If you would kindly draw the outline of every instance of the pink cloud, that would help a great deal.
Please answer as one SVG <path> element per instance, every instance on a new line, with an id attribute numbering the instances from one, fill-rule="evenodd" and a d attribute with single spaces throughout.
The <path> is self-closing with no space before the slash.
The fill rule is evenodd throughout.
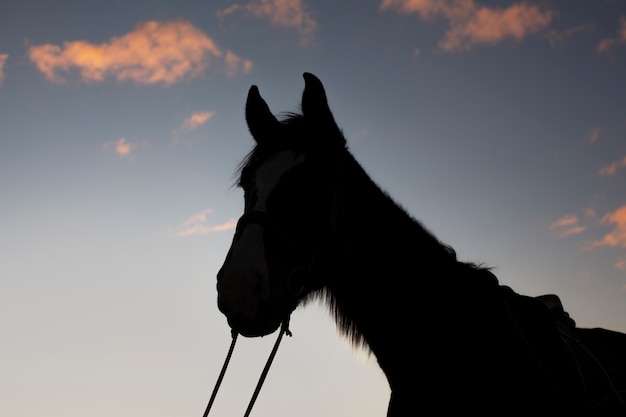
<path id="1" fill-rule="evenodd" d="M 215 116 L 215 112 L 211 111 L 203 111 L 199 112 L 195 112 L 184 121 L 181 127 L 182 130 L 193 130 L 200 126 L 204 124 L 209 120 Z"/>
<path id="2" fill-rule="evenodd" d="M 555 14 L 549 10 L 542 10 L 537 7 L 524 2 L 513 4 L 505 8 L 480 6 L 473 0 L 383 0 L 380 6 L 381 10 L 394 9 L 398 12 L 404 14 L 416 13 L 423 19 L 432 19 L 440 16 L 447 20 L 449 27 L 444 37 L 439 43 L 439 48 L 445 52 L 466 51 L 479 44 L 495 44 L 506 39 L 520 40 L 547 27 Z"/>
<path id="3" fill-rule="evenodd" d="M 318 24 L 307 11 L 302 0 L 251 0 L 244 4 L 237 3 L 218 13 L 218 16 L 222 17 L 240 12 L 259 18 L 268 20 L 273 26 L 285 28 L 296 29 L 300 35 L 300 44 L 305 45 L 313 43 L 313 36 Z"/>
<path id="4" fill-rule="evenodd" d="M 206 224 L 207 220 L 207 216 L 213 212 L 212 208 L 208 208 L 199 213 L 191 216 L 182 223 L 180 227 L 169 230 L 169 234 L 174 237 L 186 237 L 196 235 L 203 235 L 211 233 L 231 230 L 235 229 L 237 223 L 236 219 L 232 218 L 222 224 L 213 226 L 209 226 Z"/>
<path id="5" fill-rule="evenodd" d="M 122 157 L 128 157 L 139 145 L 135 143 L 129 142 L 123 137 L 115 141 L 110 141 L 103 144 L 103 149 L 111 149 L 117 154 Z"/>
<path id="6" fill-rule="evenodd" d="M 196 214 L 191 216 L 186 220 L 182 223 L 182 226 L 187 226 L 192 225 L 196 223 L 205 223 L 208 215 L 213 213 L 213 209 L 209 208 L 208 208 Z"/>
<path id="7" fill-rule="evenodd" d="M 624 167 L 626 167 L 626 157 L 625 155 L 623 159 L 606 165 L 602 167 L 598 170 L 597 175 L 601 176 L 608 177 L 615 175 L 618 170 Z"/>
<path id="8" fill-rule="evenodd" d="M 8 54 L 0 54 L 0 85 L 1 85 L 4 79 L 4 69 L 6 62 L 8 58 Z"/>
<path id="9" fill-rule="evenodd" d="M 591 248 L 602 247 L 615 247 L 626 248 L 626 204 L 616 210 L 605 215 L 600 221 L 603 224 L 607 224 L 612 226 L 613 230 L 605 235 L 602 239 L 591 242 Z"/>
<path id="10" fill-rule="evenodd" d="M 619 20 L 619 26 L 617 36 L 613 38 L 606 38 L 601 40 L 598 44 L 596 48 L 598 53 L 608 53 L 612 49 L 618 45 L 622 44 L 626 44 L 626 16 L 621 16 Z"/>
<path id="11" fill-rule="evenodd" d="M 229 76 L 250 71 L 252 65 L 251 61 L 239 57 L 232 52 L 223 50 L 208 36 L 185 19 L 166 22 L 149 21 L 140 24 L 131 32 L 120 37 L 113 37 L 108 42 L 97 44 L 81 41 L 64 42 L 62 46 L 51 44 L 36 45 L 28 48 L 28 57 L 44 75 L 48 79 L 54 82 L 64 82 L 67 74 L 77 72 L 82 80 L 88 82 L 100 82 L 109 76 L 120 82 L 131 81 L 140 84 L 159 84 L 170 85 L 183 80 L 199 76 L 211 65 L 219 67 Z"/>
<path id="12" fill-rule="evenodd" d="M 598 141 L 599 138 L 603 131 L 602 127 L 598 126 L 591 129 L 588 131 L 586 139 L 586 143 L 590 145 Z"/>
<path id="13" fill-rule="evenodd" d="M 562 46 L 565 42 L 567 40 L 575 35 L 582 33 L 590 33 L 595 29 L 595 25 L 592 23 L 572 27 L 562 31 L 555 29 L 549 31 L 546 35 L 547 38 L 552 47 L 558 47 Z"/>
<path id="14" fill-rule="evenodd" d="M 559 219 L 552 223 L 549 227 L 550 230 L 557 230 L 560 238 L 565 237 L 581 233 L 585 231 L 587 228 L 579 224 L 579 220 L 577 216 L 569 214 Z"/>
<path id="15" fill-rule="evenodd" d="M 184 143 L 188 145 L 194 145 L 194 140 L 190 139 L 186 137 L 187 133 L 192 131 L 203 125 L 215 116 L 215 112 L 211 111 L 199 111 L 191 114 L 191 116 L 187 117 L 180 126 L 171 132 L 173 138 L 172 143 L 174 145 L 178 145 Z"/>

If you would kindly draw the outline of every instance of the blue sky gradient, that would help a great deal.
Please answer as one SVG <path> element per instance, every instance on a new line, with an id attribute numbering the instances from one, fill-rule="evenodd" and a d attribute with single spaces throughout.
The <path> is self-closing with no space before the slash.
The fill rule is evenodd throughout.
<path id="1" fill-rule="evenodd" d="M 525 295 L 557 293 L 578 325 L 626 331 L 626 2 L 622 0 L 589 1 L 386 0 L 351 2 L 296 0 L 186 1 L 21 1 L 0 5 L 0 326 L 0 416 L 144 416 L 201 415 L 230 342 L 228 325 L 216 306 L 215 276 L 225 256 L 243 206 L 242 191 L 232 186 L 236 166 L 253 145 L 244 122 L 243 109 L 248 88 L 255 83 L 274 112 L 298 110 L 304 71 L 315 73 L 325 85 L 331 107 L 353 153 L 380 186 L 466 261 L 490 265 L 502 283 Z M 292 320 L 293 338 L 285 339 L 255 408 L 254 415 L 299 416 L 338 415 L 383 416 L 390 391 L 373 358 L 342 341 L 323 306 L 312 305 L 296 311 Z M 242 415 L 275 336 L 241 341 L 215 407 L 215 415 Z M 410 332 L 399 336 L 399 344 L 412 341 Z"/>

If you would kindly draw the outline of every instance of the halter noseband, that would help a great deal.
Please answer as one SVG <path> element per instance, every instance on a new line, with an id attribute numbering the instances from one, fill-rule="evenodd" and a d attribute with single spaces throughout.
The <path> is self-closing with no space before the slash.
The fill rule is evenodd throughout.
<path id="1" fill-rule="evenodd" d="M 289 236 L 282 227 L 275 222 L 270 215 L 265 212 L 258 210 L 252 210 L 243 214 L 238 221 L 235 234 L 235 238 L 239 237 L 247 225 L 254 223 L 259 225 L 264 229 L 268 230 L 279 238 L 287 253 L 291 254 L 295 261 L 294 265 L 289 273 L 286 287 L 289 298 L 289 310 L 288 315 L 296 308 L 298 301 L 300 295 L 304 293 L 309 283 L 314 260 L 312 256 L 308 263 L 304 262 L 304 257 L 298 252 L 297 247 Z"/>

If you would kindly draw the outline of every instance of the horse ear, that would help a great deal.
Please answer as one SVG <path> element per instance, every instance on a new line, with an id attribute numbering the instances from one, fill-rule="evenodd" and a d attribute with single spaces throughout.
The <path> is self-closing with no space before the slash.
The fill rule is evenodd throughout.
<path id="1" fill-rule="evenodd" d="M 312 122 L 313 126 L 318 126 L 325 131 L 329 130 L 340 134 L 337 136 L 340 138 L 341 146 L 345 146 L 345 139 L 336 123 L 329 107 L 324 87 L 320 80 L 313 74 L 305 72 L 303 75 L 305 82 L 305 86 L 301 102 L 303 116 L 308 120 Z"/>
<path id="2" fill-rule="evenodd" d="M 273 137 L 280 124 L 276 118 L 271 112 L 268 106 L 261 96 L 257 86 L 253 85 L 249 90 L 245 110 L 246 121 L 251 134 L 258 144 L 268 140 Z"/>

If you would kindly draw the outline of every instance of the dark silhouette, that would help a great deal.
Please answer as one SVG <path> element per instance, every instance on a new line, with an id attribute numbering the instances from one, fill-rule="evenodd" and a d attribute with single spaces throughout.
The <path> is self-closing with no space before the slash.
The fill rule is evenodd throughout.
<path id="1" fill-rule="evenodd" d="M 245 116 L 256 145 L 240 166 L 238 185 L 245 191 L 245 208 L 225 262 L 218 275 L 218 304 L 233 330 L 245 336 L 261 336 L 274 332 L 299 303 L 322 298 L 328 305 L 341 331 L 356 345 L 368 347 L 374 355 L 392 387 L 388 416 L 412 416 L 422 412 L 443 415 L 460 410 L 488 415 L 568 415 L 626 415 L 626 334 L 600 329 L 579 329 L 564 310 L 557 296 L 527 297 L 501 285 L 487 267 L 459 261 L 453 249 L 442 243 L 376 185 L 348 151 L 345 138 L 333 119 L 321 81 L 306 72 L 300 114 L 287 114 L 279 121 L 270 111 L 255 85 L 249 90 Z"/>

